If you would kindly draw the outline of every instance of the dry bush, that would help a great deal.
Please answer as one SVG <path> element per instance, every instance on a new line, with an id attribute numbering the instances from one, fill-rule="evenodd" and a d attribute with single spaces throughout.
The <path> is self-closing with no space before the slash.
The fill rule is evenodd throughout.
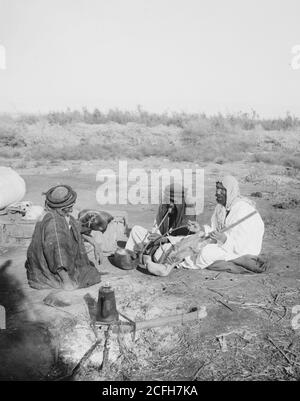
<path id="1" fill-rule="evenodd" d="M 0 121 L 0 146 L 3 147 L 1 146 L 13 147 L 24 146 L 25 142 L 20 134 L 20 127 L 15 122 L 11 121 Z"/>
<path id="2" fill-rule="evenodd" d="M 20 151 L 13 148 L 7 147 L 5 147 L 0 149 L 0 158 L 8 158 L 6 159 L 14 158 L 18 158 L 22 155 Z"/>
<path id="3" fill-rule="evenodd" d="M 298 152 L 297 154 L 289 156 L 284 156 L 282 160 L 282 164 L 285 166 L 294 168 L 299 169 L 300 169 L 300 155 Z"/>
<path id="4" fill-rule="evenodd" d="M 124 112 L 117 109 L 104 113 L 96 109 L 91 114 L 88 110 L 78 111 L 55 112 L 44 115 L 23 115 L 14 119 L 8 116 L 0 117 L 0 146 L 3 157 L 18 157 L 18 152 L 13 152 L 9 149 L 23 147 L 28 159 L 68 160 L 117 159 L 123 158 L 134 159 L 141 159 L 152 156 L 167 158 L 173 161 L 202 162 L 214 162 L 220 164 L 230 161 L 246 160 L 271 164 L 276 164 L 299 169 L 300 163 L 299 153 L 294 153 L 299 147 L 299 132 L 290 130 L 293 125 L 297 127 L 298 121 L 292 118 L 292 122 L 283 124 L 289 131 L 282 132 L 276 131 L 272 132 L 257 128 L 259 124 L 258 116 L 254 113 L 250 115 L 246 114 L 230 115 L 224 116 L 220 114 L 209 117 L 204 114 L 168 113 L 158 114 L 150 113 L 139 108 L 134 112 Z"/>
<path id="5" fill-rule="evenodd" d="M 183 145 L 175 154 L 170 156 L 174 160 L 181 160 L 192 161 L 201 160 L 205 162 L 214 161 L 221 164 L 227 161 L 232 161 L 241 160 L 245 158 L 246 153 L 253 149 L 256 145 L 254 140 L 246 133 L 237 128 L 231 129 L 227 121 L 220 117 L 217 119 L 200 118 L 189 122 L 183 129 L 181 139 Z"/>
<path id="6" fill-rule="evenodd" d="M 261 162 L 269 164 L 280 165 L 281 165 L 293 168 L 300 169 L 300 154 L 298 153 L 292 154 L 292 155 L 282 151 L 280 152 L 269 152 L 257 153 L 253 155 L 252 160 L 252 161 L 257 162 Z"/>
<path id="7" fill-rule="evenodd" d="M 207 120 L 213 126 L 224 130 L 224 127 L 230 127 L 231 130 L 237 128 L 248 131 L 254 130 L 258 126 L 267 131 L 283 131 L 294 130 L 300 127 L 300 119 L 287 113 L 284 118 L 276 118 L 270 119 L 260 118 L 255 109 L 250 112 L 240 112 L 233 114 L 222 115 L 221 112 L 215 115 L 207 116 L 203 113 L 168 112 L 158 113 L 149 112 L 145 110 L 140 105 L 133 111 L 121 110 L 117 108 L 104 112 L 96 108 L 92 112 L 85 108 L 81 110 L 72 110 L 68 108 L 64 111 L 54 111 L 44 114 L 24 114 L 14 117 L 4 114 L 0 115 L 0 120 L 15 121 L 25 124 L 34 124 L 41 121 L 46 122 L 52 125 L 59 125 L 63 126 L 74 123 L 101 124 L 106 124 L 112 122 L 123 124 L 131 122 L 139 124 L 144 124 L 151 127 L 159 125 L 164 125 L 168 126 L 173 125 L 182 128 L 191 121 L 197 119 Z"/>

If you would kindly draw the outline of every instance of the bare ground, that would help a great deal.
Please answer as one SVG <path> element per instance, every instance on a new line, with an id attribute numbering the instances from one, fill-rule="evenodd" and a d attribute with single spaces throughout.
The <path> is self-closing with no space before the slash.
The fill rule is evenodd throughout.
<path id="1" fill-rule="evenodd" d="M 206 271 L 187 271 L 175 270 L 169 277 L 160 278 L 149 275 L 139 270 L 123 271 L 114 266 L 107 260 L 99 269 L 104 272 L 103 281 L 109 281 L 114 288 L 119 311 L 136 321 L 188 312 L 192 308 L 206 306 L 207 318 L 185 324 L 138 331 L 134 340 L 131 334 L 112 334 L 107 347 L 109 353 L 107 362 L 102 370 L 104 332 L 96 333 L 102 342 L 92 355 L 73 376 L 74 380 L 300 380 L 300 327 L 291 324 L 298 321 L 295 306 L 300 305 L 300 230 L 299 205 L 300 174 L 298 170 L 258 163 L 228 163 L 221 166 L 217 164 L 199 165 L 205 168 L 205 210 L 201 218 L 206 223 L 213 210 L 215 180 L 220 173 L 226 172 L 234 174 L 240 180 L 242 193 L 248 196 L 257 191 L 262 197 L 254 197 L 266 225 L 266 229 L 263 252 L 269 254 L 275 266 L 268 274 L 250 275 L 236 275 Z M 83 356 L 96 340 L 91 324 L 89 307 L 97 298 L 99 285 L 65 294 L 65 299 L 69 299 L 72 305 L 64 308 L 51 307 L 43 304 L 42 300 L 51 291 L 35 291 L 27 285 L 24 265 L 28 241 L 10 247 L 2 248 L 0 254 L 0 266 L 9 265 L 6 270 L 2 269 L 0 275 L 0 303 L 7 308 L 7 330 L 0 332 L 0 378 L 14 380 L 22 379 L 43 380 L 67 379 Z M 102 167 L 117 169 L 117 162 L 82 162 L 78 161 L 55 165 L 46 165 L 18 170 L 25 178 L 28 190 L 25 198 L 41 204 L 43 199 L 41 193 L 56 183 L 68 183 L 78 191 L 78 208 L 95 207 L 107 210 L 127 210 L 130 225 L 139 224 L 150 228 L 157 206 L 134 205 L 101 207 L 96 202 L 95 195 L 97 184 L 95 178 L 97 170 Z M 189 167 L 188 163 L 174 163 L 151 158 L 144 161 L 130 161 L 129 167 L 161 168 Z"/>

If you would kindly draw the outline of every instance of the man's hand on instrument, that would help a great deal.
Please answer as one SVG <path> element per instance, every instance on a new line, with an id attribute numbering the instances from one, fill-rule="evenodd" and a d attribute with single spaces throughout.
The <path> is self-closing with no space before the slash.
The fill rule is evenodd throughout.
<path id="1" fill-rule="evenodd" d="M 149 241 L 154 241 L 160 237 L 161 237 L 161 234 L 157 233 L 150 233 L 150 235 L 148 237 Z"/>
<path id="2" fill-rule="evenodd" d="M 197 221 L 193 221 L 189 220 L 187 226 L 189 231 L 195 233 L 203 233 L 203 234 L 205 233 L 201 231 L 201 229 L 200 225 Z"/>
<path id="3" fill-rule="evenodd" d="M 224 244 L 226 242 L 227 238 L 225 234 L 226 233 L 221 233 L 217 231 L 212 231 L 214 232 L 209 233 L 209 237 L 217 242 L 222 243 L 220 244 Z"/>

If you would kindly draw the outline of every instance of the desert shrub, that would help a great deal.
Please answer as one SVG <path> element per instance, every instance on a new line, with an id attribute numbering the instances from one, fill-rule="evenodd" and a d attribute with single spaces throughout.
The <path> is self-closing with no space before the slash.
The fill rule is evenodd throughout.
<path id="1" fill-rule="evenodd" d="M 255 141 L 244 133 L 237 127 L 231 128 L 227 120 L 220 114 L 214 118 L 210 119 L 203 115 L 199 118 L 190 121 L 185 125 L 181 135 L 182 148 L 171 157 L 175 160 L 180 160 L 181 156 L 185 160 L 190 161 L 201 160 L 205 162 L 215 161 L 221 163 L 228 161 L 240 160 L 245 157 L 245 153 L 255 146 Z"/>
<path id="2" fill-rule="evenodd" d="M 259 123 L 259 116 L 254 109 L 253 111 L 252 109 L 251 114 L 246 112 L 239 112 L 235 114 L 228 114 L 225 116 L 225 120 L 230 127 L 233 128 L 233 127 L 237 127 L 243 130 L 249 131 L 250 130 L 254 130 Z"/>
<path id="3" fill-rule="evenodd" d="M 268 131 L 275 130 L 283 130 L 283 131 L 295 129 L 300 127 L 300 119 L 287 113 L 284 118 L 262 119 L 253 109 L 250 113 L 246 112 L 240 112 L 233 114 L 222 115 L 221 113 L 214 115 L 208 116 L 202 113 L 169 112 L 157 113 L 145 111 L 141 106 L 137 106 L 136 110 L 130 111 L 125 111 L 117 108 L 104 112 L 96 108 L 92 112 L 85 108 L 81 110 L 74 110 L 68 109 L 64 111 L 52 111 L 43 115 L 41 114 L 23 114 L 20 116 L 14 117 L 4 114 L 0 114 L 0 121 L 13 122 L 17 121 L 23 124 L 33 125 L 43 120 L 52 125 L 65 125 L 79 122 L 83 122 L 87 124 L 104 124 L 110 122 L 125 124 L 131 122 L 148 126 L 166 125 L 167 126 L 174 125 L 183 129 L 189 122 L 196 120 L 205 120 L 209 125 L 215 129 L 223 131 L 231 130 L 238 128 L 248 131 L 253 130 L 259 126 Z"/>
<path id="4" fill-rule="evenodd" d="M 100 144 L 81 143 L 80 145 L 69 145 L 58 147 L 52 145 L 48 146 L 36 145 L 32 146 L 30 150 L 30 157 L 35 160 L 48 159 L 49 161 L 58 160 L 79 160 L 108 159 L 131 158 L 142 159 L 149 156 L 166 157 L 175 149 L 174 145 L 170 147 L 166 144 L 160 143 L 154 145 L 150 144 L 143 144 L 133 147 L 123 144 L 115 142 L 110 142 L 112 143 Z"/>
<path id="5" fill-rule="evenodd" d="M 86 144 L 82 145 L 71 145 L 59 147 L 50 146 L 46 146 L 37 145 L 32 147 L 30 153 L 31 157 L 36 160 L 46 159 L 50 161 L 61 160 L 81 160 L 106 159 L 119 157 L 125 152 L 122 152 L 121 147 L 115 144 L 113 145 L 103 145 Z"/>
<path id="6" fill-rule="evenodd" d="M 28 161 L 24 159 L 22 159 L 22 160 L 18 162 L 15 166 L 15 168 L 19 169 L 26 168 L 28 165 Z"/>
<path id="7" fill-rule="evenodd" d="M 32 114 L 22 114 L 21 116 L 17 117 L 16 121 L 19 123 L 23 124 L 32 125 L 37 124 L 43 117 L 38 115 Z"/>
<path id="8" fill-rule="evenodd" d="M 286 118 L 268 119 L 260 120 L 260 123 L 264 130 L 268 131 L 273 130 L 282 130 L 284 131 L 298 128 L 300 125 L 300 121 L 297 117 L 293 116 L 293 118 L 288 112 L 285 117 Z"/>
<path id="9" fill-rule="evenodd" d="M 105 122 L 105 115 L 102 113 L 101 113 L 99 109 L 95 108 L 93 112 L 91 117 L 90 117 L 93 124 L 100 124 Z"/>
<path id="10" fill-rule="evenodd" d="M 255 112 L 227 115 L 217 114 L 211 117 L 204 114 L 172 113 L 150 113 L 139 107 L 134 111 L 124 111 L 117 109 L 112 109 L 105 113 L 96 108 L 93 112 L 83 109 L 79 111 L 69 109 L 59 112 L 53 112 L 43 115 L 28 114 L 14 118 L 7 115 L 0 115 L 0 143 L 4 157 L 11 157 L 14 153 L 9 148 L 24 148 L 27 157 L 37 160 L 47 159 L 51 161 L 66 159 L 81 160 L 119 158 L 123 157 L 140 159 L 153 156 L 170 159 L 174 161 L 205 162 L 214 162 L 220 164 L 225 162 L 245 159 L 249 160 L 249 152 L 253 153 L 252 161 L 276 164 L 299 169 L 300 161 L 299 154 L 293 153 L 299 142 L 296 127 L 300 126 L 299 120 L 289 115 L 282 119 L 262 120 Z M 277 128 L 276 133 L 264 133 L 263 128 L 257 129 L 264 121 L 270 129 Z M 287 131 L 280 134 L 279 129 Z"/>
<path id="11" fill-rule="evenodd" d="M 18 150 L 13 149 L 15 148 L 6 147 L 2 147 L 4 148 L 0 148 L 0 157 L 5 158 L 19 158 L 21 156 L 21 152 Z"/>
<path id="12" fill-rule="evenodd" d="M 179 148 L 178 148 L 169 155 L 170 160 L 175 161 L 180 161 L 195 162 L 199 160 L 199 155 L 196 149 L 192 147 L 181 147 Z"/>
<path id="13" fill-rule="evenodd" d="M 45 115 L 45 118 L 48 123 L 52 125 L 61 125 L 63 126 L 67 124 L 70 124 L 78 122 L 83 122 L 84 120 L 84 113 L 85 109 L 81 112 L 77 110 L 72 111 L 68 108 L 65 112 L 63 111 L 54 111 L 50 112 Z"/>
<path id="14" fill-rule="evenodd" d="M 224 117 L 225 121 L 232 127 L 238 127 L 246 131 L 253 130 L 258 126 L 267 131 L 272 131 L 281 130 L 283 131 L 300 128 L 300 119 L 294 116 L 292 117 L 288 111 L 284 118 L 274 118 L 272 119 L 260 118 L 256 111 L 252 109 L 251 113 L 239 112 L 235 114 L 229 114 Z M 214 119 L 214 116 L 210 118 Z"/>
<path id="15" fill-rule="evenodd" d="M 13 147 L 22 146 L 26 145 L 24 140 L 20 135 L 19 131 L 19 127 L 14 123 L 6 123 L 2 121 L 0 123 L 0 146 L 8 146 Z"/>
<path id="16" fill-rule="evenodd" d="M 135 153 L 137 153 L 144 157 L 154 156 L 159 157 L 169 157 L 169 155 L 173 152 L 175 148 L 174 145 L 169 144 L 167 143 L 161 142 L 156 144 L 146 143 L 140 145 L 135 149 Z"/>
<path id="17" fill-rule="evenodd" d="M 66 125 L 67 123 L 71 123 L 72 121 L 68 115 L 67 113 L 61 112 L 51 112 L 47 114 L 47 120 L 49 124 L 53 125 L 57 124 L 62 125 Z"/>
<path id="18" fill-rule="evenodd" d="M 269 164 L 280 165 L 281 165 L 298 169 L 300 169 L 300 154 L 298 153 L 297 153 L 293 155 L 287 155 L 286 153 L 270 152 L 266 152 L 262 153 L 257 153 L 252 156 L 252 161 L 257 162 L 261 162 Z"/>
<path id="19" fill-rule="evenodd" d="M 184 128 L 182 132 L 182 143 L 185 145 L 200 145 L 204 138 L 212 135 L 216 133 L 216 130 L 214 126 L 211 121 L 206 118 L 197 118 L 199 119 L 192 120 L 185 124 Z"/>
<path id="20" fill-rule="evenodd" d="M 255 153 L 252 157 L 252 161 L 255 162 L 261 162 L 269 164 L 276 164 L 276 163 L 278 160 L 278 155 L 275 153 Z"/>
<path id="21" fill-rule="evenodd" d="M 300 169 L 300 154 L 296 154 L 296 155 L 287 156 L 283 156 L 281 159 L 284 166 L 291 167 L 298 169 Z"/>
<path id="22" fill-rule="evenodd" d="M 229 160 L 225 157 L 219 156 L 218 156 L 214 159 L 214 163 L 222 165 L 223 164 L 227 161 Z"/>

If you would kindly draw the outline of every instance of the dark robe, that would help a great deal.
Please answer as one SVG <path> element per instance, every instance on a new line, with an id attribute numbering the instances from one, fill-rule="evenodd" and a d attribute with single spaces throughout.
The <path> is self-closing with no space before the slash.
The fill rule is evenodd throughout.
<path id="1" fill-rule="evenodd" d="M 162 235 L 166 234 L 170 228 L 174 229 L 182 226 L 186 226 L 189 220 L 195 220 L 197 216 L 193 215 L 186 216 L 185 212 L 186 208 L 186 204 L 185 203 L 181 204 L 175 204 L 174 212 L 166 218 L 160 227 L 160 231 Z M 156 218 L 156 222 L 157 226 L 159 226 L 170 206 L 166 204 L 160 204 L 157 214 Z M 184 236 L 190 234 L 189 230 L 185 227 L 170 233 L 171 235 L 178 236 Z"/>
<path id="2" fill-rule="evenodd" d="M 80 229 L 80 224 L 70 215 L 70 229 L 66 218 L 55 211 L 47 212 L 42 221 L 36 224 L 32 239 L 27 251 L 27 260 L 25 266 L 27 270 L 27 276 L 29 285 L 33 288 L 39 289 L 54 288 L 58 289 L 63 288 L 64 282 L 60 274 L 63 268 L 66 271 L 74 288 L 84 288 L 95 284 L 101 282 L 101 275 L 95 267 L 93 263 L 89 261 L 81 234 Z"/>

